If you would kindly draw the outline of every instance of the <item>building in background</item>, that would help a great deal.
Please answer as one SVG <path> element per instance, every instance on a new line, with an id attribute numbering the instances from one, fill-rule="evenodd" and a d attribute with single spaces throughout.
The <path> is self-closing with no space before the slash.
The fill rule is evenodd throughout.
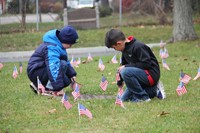
<path id="1" fill-rule="evenodd" d="M 94 6 L 94 0 L 67 0 L 67 6 L 70 8 L 76 8 L 74 9 L 87 7 L 93 8 Z"/>

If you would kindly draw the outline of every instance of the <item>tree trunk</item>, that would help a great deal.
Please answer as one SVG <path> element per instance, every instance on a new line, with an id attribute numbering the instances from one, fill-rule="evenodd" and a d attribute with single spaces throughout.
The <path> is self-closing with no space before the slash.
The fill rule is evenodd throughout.
<path id="1" fill-rule="evenodd" d="M 26 0 L 22 0 L 22 5 L 21 9 L 22 17 L 21 25 L 24 30 L 26 27 Z"/>
<path id="2" fill-rule="evenodd" d="M 192 18 L 192 12 L 191 1 L 189 0 L 174 0 L 174 8 L 173 13 L 174 11 L 173 22 L 173 42 L 181 40 L 193 40 L 198 38 L 194 30 Z"/>

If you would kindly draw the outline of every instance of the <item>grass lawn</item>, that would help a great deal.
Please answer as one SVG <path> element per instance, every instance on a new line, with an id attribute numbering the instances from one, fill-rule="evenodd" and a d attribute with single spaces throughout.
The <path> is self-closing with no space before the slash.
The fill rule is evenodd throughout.
<path id="1" fill-rule="evenodd" d="M 0 97 L 0 132 L 35 132 L 39 133 L 58 132 L 89 132 L 93 133 L 112 132 L 116 133 L 127 132 L 152 132 L 156 133 L 165 132 L 172 132 L 176 133 L 183 132 L 200 132 L 200 111 L 200 99 L 199 95 L 200 89 L 200 80 L 194 81 L 192 79 L 186 87 L 189 92 L 179 97 L 175 91 L 179 83 L 179 75 L 181 70 L 194 78 L 197 73 L 200 61 L 199 55 L 200 45 L 199 40 L 195 41 L 187 41 L 166 45 L 170 55 L 167 62 L 171 70 L 169 71 L 163 69 L 161 63 L 161 80 L 164 84 L 167 96 L 166 100 L 160 100 L 156 98 L 152 99 L 152 101 L 147 103 L 135 103 L 125 102 L 124 104 L 126 109 L 114 105 L 115 99 L 105 99 L 79 100 L 79 102 L 89 109 L 93 115 L 93 119 L 89 120 L 86 116 L 79 117 L 78 115 L 77 102 L 74 102 L 71 93 L 71 89 L 68 87 L 64 89 L 69 97 L 69 101 L 73 106 L 71 110 L 66 110 L 61 103 L 59 98 L 51 98 L 34 94 L 29 88 L 29 81 L 27 77 L 26 70 L 27 62 L 23 63 L 24 72 L 16 79 L 12 79 L 12 71 L 15 64 L 19 69 L 19 62 L 11 63 L 4 63 L 4 67 L 0 73 L 0 86 L 1 90 Z M 77 80 L 84 85 L 81 89 L 81 94 L 104 94 L 117 96 L 117 88 L 115 84 L 111 84 L 115 79 L 115 73 L 119 64 L 111 64 L 109 62 L 113 56 L 102 56 L 102 59 L 106 67 L 104 72 L 98 72 L 97 69 L 99 57 L 95 57 L 93 61 L 87 64 L 81 64 L 79 68 L 75 68 L 78 74 Z M 104 92 L 98 87 L 103 73 L 110 83 L 106 91 Z M 159 52 L 159 47 L 152 48 L 160 63 Z M 163 111 L 169 113 L 169 114 L 162 116 L 157 116 Z M 166 32 L 159 32 L 161 36 L 166 39 L 169 35 L 162 35 Z M 57 109 L 53 114 L 48 112 L 53 109 Z M 144 40 L 150 37 L 143 35 Z M 134 27 L 130 32 L 137 31 Z M 119 61 L 120 55 L 116 55 Z M 158 41 L 162 38 L 158 37 Z M 102 33 L 105 30 L 101 29 Z"/>

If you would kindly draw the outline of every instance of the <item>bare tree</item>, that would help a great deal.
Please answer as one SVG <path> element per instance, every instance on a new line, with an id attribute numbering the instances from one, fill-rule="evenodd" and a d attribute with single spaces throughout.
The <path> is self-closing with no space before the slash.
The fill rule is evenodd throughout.
<path id="1" fill-rule="evenodd" d="M 174 14 L 173 19 L 173 36 L 172 40 L 173 42 L 181 40 L 193 40 L 198 38 L 198 37 L 195 32 L 193 25 L 192 17 L 192 13 L 191 0 L 174 0 L 174 11 L 173 9 Z"/>
<path id="2" fill-rule="evenodd" d="M 21 0 L 22 4 L 21 8 L 22 18 L 21 25 L 24 30 L 26 27 L 26 4 L 27 0 Z"/>

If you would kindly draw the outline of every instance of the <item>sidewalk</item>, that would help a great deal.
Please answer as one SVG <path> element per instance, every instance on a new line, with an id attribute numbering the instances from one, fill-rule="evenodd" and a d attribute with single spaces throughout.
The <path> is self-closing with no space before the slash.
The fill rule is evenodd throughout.
<path id="1" fill-rule="evenodd" d="M 109 49 L 106 47 L 89 47 L 85 48 L 73 48 L 67 49 L 67 51 L 69 58 L 74 57 L 87 57 L 90 52 L 93 57 L 97 56 L 101 56 L 112 55 L 120 53 L 121 52 L 116 51 L 113 49 Z M 16 52 L 0 52 L 0 62 L 13 62 L 24 61 L 28 61 L 30 57 L 33 53 L 35 51 L 18 51 Z M 150 48 L 154 47 L 159 46 L 159 43 L 155 43 L 151 44 L 147 44 Z"/>
<path id="2" fill-rule="evenodd" d="M 21 15 L 19 14 L 15 15 L 9 16 L 0 16 L 0 24 L 5 24 L 16 23 L 20 23 L 21 19 Z M 41 14 L 42 22 L 53 22 L 57 19 L 58 15 L 58 14 L 51 13 L 47 13 L 45 14 Z M 35 23 L 37 22 L 37 18 L 36 14 L 27 14 L 26 17 L 26 22 L 29 23 Z"/>

